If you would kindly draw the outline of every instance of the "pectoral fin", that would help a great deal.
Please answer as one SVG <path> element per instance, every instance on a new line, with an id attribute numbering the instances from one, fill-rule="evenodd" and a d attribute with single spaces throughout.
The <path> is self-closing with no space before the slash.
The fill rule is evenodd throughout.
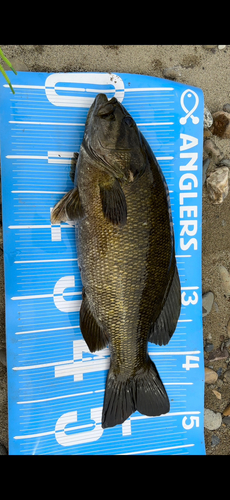
<path id="1" fill-rule="evenodd" d="M 74 221 L 78 218 L 83 216 L 83 210 L 79 194 L 78 188 L 76 187 L 67 193 L 55 206 L 52 212 L 51 217 L 51 224 L 57 224 L 61 222 L 61 221 L 66 222 L 64 221 L 70 220 Z"/>
<path id="2" fill-rule="evenodd" d="M 106 184 L 100 185 L 100 193 L 102 204 L 102 209 L 105 217 L 111 222 L 116 225 L 125 225 L 127 218 L 127 206 L 125 196 L 118 180 L 113 178 L 112 181 Z"/>

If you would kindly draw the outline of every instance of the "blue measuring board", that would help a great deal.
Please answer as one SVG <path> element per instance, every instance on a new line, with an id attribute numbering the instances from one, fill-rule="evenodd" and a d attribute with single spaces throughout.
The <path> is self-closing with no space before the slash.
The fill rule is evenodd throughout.
<path id="1" fill-rule="evenodd" d="M 202 327 L 201 251 L 202 183 L 203 115 L 204 102 L 201 89 L 171 81 L 143 75 L 111 73 L 43 73 L 19 72 L 17 76 L 8 71 L 15 92 L 14 96 L 1 75 L 0 82 L 1 122 L 0 126 L 6 313 L 7 364 L 8 380 L 9 426 L 9 454 L 205 454 L 203 426 L 204 391 L 204 373 Z M 182 302 L 181 313 L 175 333 L 167 346 L 148 345 L 149 353 L 156 365 L 169 396 L 170 413 L 157 417 L 148 417 L 136 412 L 121 425 L 102 430 L 101 421 L 105 384 L 110 361 L 109 347 L 91 355 L 81 334 L 79 323 L 82 286 L 78 267 L 73 223 L 51 224 L 50 213 L 57 201 L 74 186 L 69 177 L 71 158 L 79 149 L 83 138 L 85 121 L 90 106 L 98 92 L 104 92 L 110 99 L 114 96 L 124 105 L 149 143 L 162 169 L 169 187 L 175 234 L 177 262 L 181 284 Z"/>

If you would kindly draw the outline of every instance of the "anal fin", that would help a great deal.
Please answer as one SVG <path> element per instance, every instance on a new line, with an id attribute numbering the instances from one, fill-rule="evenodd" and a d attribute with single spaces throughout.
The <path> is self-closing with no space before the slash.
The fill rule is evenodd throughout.
<path id="1" fill-rule="evenodd" d="M 91 311 L 88 299 L 83 289 L 82 296 L 83 294 L 83 300 L 81 305 L 80 314 L 80 327 L 83 337 L 89 348 L 91 352 L 96 352 L 94 351 L 100 350 L 106 347 L 108 343 L 108 338 L 105 333 L 96 320 Z"/>
<path id="2" fill-rule="evenodd" d="M 169 291 L 161 312 L 156 320 L 152 323 L 150 327 L 149 336 L 148 340 L 153 343 L 160 345 L 166 345 L 169 341 L 175 331 L 180 313 L 181 307 L 181 290 L 179 277 L 178 273 L 177 266 L 175 266 L 175 270 Z"/>

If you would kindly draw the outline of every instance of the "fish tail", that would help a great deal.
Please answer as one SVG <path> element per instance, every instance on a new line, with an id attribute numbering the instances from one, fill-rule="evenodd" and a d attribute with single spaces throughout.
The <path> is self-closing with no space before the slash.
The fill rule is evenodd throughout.
<path id="1" fill-rule="evenodd" d="M 155 365 L 148 356 L 146 364 L 140 369 L 136 375 L 125 379 L 124 376 L 116 375 L 111 367 L 110 369 L 106 386 L 103 410 L 102 419 L 102 428 L 112 427 L 118 424 L 121 424 L 136 410 L 145 415 L 150 416 L 158 416 L 169 412 L 170 406 L 168 397 Z"/>

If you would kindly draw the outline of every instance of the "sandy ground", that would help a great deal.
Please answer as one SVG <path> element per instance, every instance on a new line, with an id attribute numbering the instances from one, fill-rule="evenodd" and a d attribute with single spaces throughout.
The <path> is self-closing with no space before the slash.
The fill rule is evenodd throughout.
<path id="1" fill-rule="evenodd" d="M 212 113 L 222 109 L 223 105 L 230 102 L 230 45 L 221 50 L 216 46 L 209 48 L 193 45 L 188 46 L 180 45 L 75 45 L 3 45 L 2 49 L 18 70 L 55 72 L 64 71 L 98 71 L 136 73 L 149 75 L 163 78 L 165 68 L 172 68 L 177 81 L 199 87 L 203 90 L 206 105 Z M 221 205 L 212 205 L 207 196 L 206 188 L 204 188 L 203 201 L 203 292 L 212 291 L 215 297 L 214 305 L 211 312 L 204 321 L 204 341 L 208 338 L 215 348 L 219 347 L 223 339 L 227 339 L 226 326 L 230 316 L 230 303 L 224 296 L 221 288 L 217 265 L 222 264 L 230 270 L 230 193 Z M 222 424 L 219 429 L 212 431 L 205 430 L 206 451 L 207 455 L 230 455 L 230 428 Z M 6 368 L 0 364 L 0 441 L 7 449 L 7 405 Z M 217 390 L 221 392 L 221 400 L 217 399 L 210 386 L 205 386 L 205 407 L 217 412 L 222 412 L 230 402 L 230 384 L 224 384 Z M 0 250 L 0 348 L 5 346 L 4 305 L 4 288 L 2 250 Z M 230 142 L 226 139 L 219 139 L 213 135 L 213 140 L 224 153 L 224 157 L 230 159 Z M 216 372 L 221 366 L 223 374 L 229 365 L 224 361 L 215 361 L 212 366 Z M 219 437 L 219 444 L 215 447 L 211 445 L 212 435 Z M 210 170 L 214 169 L 214 163 L 210 164 Z"/>

